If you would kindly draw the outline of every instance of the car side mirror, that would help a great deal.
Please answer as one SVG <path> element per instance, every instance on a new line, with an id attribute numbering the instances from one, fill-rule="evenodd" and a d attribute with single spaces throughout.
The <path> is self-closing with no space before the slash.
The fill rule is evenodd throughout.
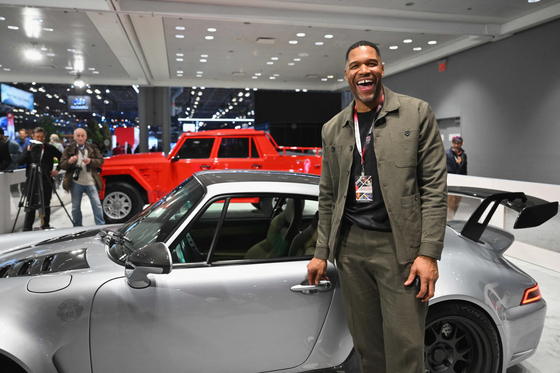
<path id="1" fill-rule="evenodd" d="M 179 161 L 180 158 L 179 155 L 176 155 L 171 158 L 171 162 L 175 162 Z"/>
<path id="2" fill-rule="evenodd" d="M 125 274 L 128 284 L 133 288 L 138 289 L 148 287 L 152 281 L 148 278 L 148 274 L 167 274 L 171 272 L 172 268 L 172 261 L 171 254 L 166 244 L 161 242 L 157 242 L 145 246 L 137 250 L 128 257 L 125 264 Z"/>

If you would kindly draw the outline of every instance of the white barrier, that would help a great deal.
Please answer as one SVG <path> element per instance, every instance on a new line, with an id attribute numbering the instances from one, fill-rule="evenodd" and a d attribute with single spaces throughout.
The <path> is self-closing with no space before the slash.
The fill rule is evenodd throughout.
<path id="1" fill-rule="evenodd" d="M 21 183 L 26 182 L 25 169 L 19 169 L 12 172 L 0 172 L 0 234 L 11 232 L 16 213 L 18 208 L 17 204 L 18 204 L 21 193 L 19 186 Z M 20 223 L 19 231 L 23 225 L 23 210 L 18 219 Z"/>

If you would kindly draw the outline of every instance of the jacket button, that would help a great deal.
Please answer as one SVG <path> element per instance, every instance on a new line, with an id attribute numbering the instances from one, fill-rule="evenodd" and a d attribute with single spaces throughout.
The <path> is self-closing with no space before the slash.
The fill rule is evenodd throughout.
<path id="1" fill-rule="evenodd" d="M 350 173 L 350 170 L 347 170 L 347 175 L 351 174 Z"/>
<path id="2" fill-rule="evenodd" d="M 353 146 L 350 146 L 349 149 L 351 152 L 353 150 Z"/>
<path id="3" fill-rule="evenodd" d="M 389 186 L 385 183 L 382 185 L 385 187 Z"/>
<path id="4" fill-rule="evenodd" d="M 419 200 L 418 199 L 418 196 L 415 196 L 415 201 Z"/>
<path id="5" fill-rule="evenodd" d="M 333 152 L 335 151 L 335 147 L 333 145 L 332 148 L 331 148 Z"/>
<path id="6" fill-rule="evenodd" d="M 385 118 L 381 118 L 379 121 L 379 124 L 384 124 L 386 120 Z"/>
<path id="7" fill-rule="evenodd" d="M 342 197 L 346 198 L 347 196 L 347 194 L 343 194 L 345 195 Z"/>
<path id="8" fill-rule="evenodd" d="M 405 136 L 408 136 L 406 137 L 410 136 L 410 131 L 405 131 Z"/>

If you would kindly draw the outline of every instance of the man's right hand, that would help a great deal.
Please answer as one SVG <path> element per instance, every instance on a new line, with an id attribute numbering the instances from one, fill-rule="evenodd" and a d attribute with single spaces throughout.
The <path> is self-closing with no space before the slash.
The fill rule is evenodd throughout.
<path id="1" fill-rule="evenodd" d="M 69 158 L 68 161 L 71 164 L 73 164 L 77 162 L 78 158 L 78 156 L 73 156 Z"/>
<path id="2" fill-rule="evenodd" d="M 325 259 L 313 258 L 307 266 L 308 272 L 308 280 L 310 285 L 319 285 L 320 280 L 325 280 L 329 281 L 328 277 L 326 276 L 326 272 L 327 262 Z"/>

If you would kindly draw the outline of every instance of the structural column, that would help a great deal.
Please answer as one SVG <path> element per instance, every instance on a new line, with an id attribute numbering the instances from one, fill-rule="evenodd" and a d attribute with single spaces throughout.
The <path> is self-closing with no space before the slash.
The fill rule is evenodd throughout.
<path id="1" fill-rule="evenodd" d="M 170 151 L 171 136 L 170 101 L 170 87 L 140 87 L 139 98 L 140 139 L 140 152 L 148 152 L 148 135 L 149 131 L 148 126 L 155 130 L 154 126 L 160 126 L 162 133 L 161 137 L 162 141 L 163 150 L 167 155 Z"/>

